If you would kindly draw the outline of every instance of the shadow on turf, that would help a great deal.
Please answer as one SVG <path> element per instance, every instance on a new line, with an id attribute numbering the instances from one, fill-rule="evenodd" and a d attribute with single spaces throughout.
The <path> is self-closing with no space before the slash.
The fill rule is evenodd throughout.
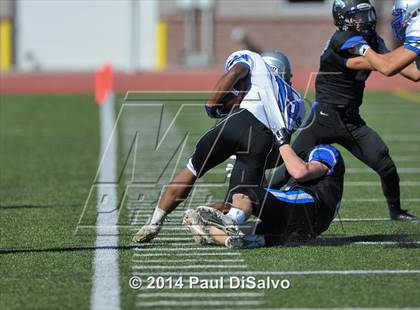
<path id="1" fill-rule="evenodd" d="M 79 204 L 70 204 L 62 205 L 59 204 L 55 205 L 0 205 L 0 210 L 21 209 L 36 209 L 45 208 L 64 207 L 77 207 L 81 205 Z"/>
<path id="2" fill-rule="evenodd" d="M 397 242 L 394 244 L 384 244 L 385 247 L 400 248 L 420 248 L 420 244 L 416 243 L 420 238 L 420 235 L 394 234 L 392 235 L 367 235 L 347 237 L 335 237 L 319 238 L 311 240 L 301 241 L 296 240 L 296 241 L 289 242 L 283 247 L 314 246 L 343 246 L 350 245 L 356 242 Z M 92 246 L 88 247 L 79 246 L 71 247 L 61 247 L 39 248 L 12 248 L 0 249 L 0 255 L 27 253 L 46 253 L 75 252 L 101 250 L 130 250 L 138 248 L 151 248 L 155 247 L 157 243 L 151 242 L 153 243 L 141 244 L 136 245 L 134 244 L 114 247 L 108 246 L 96 247 Z"/>
<path id="3" fill-rule="evenodd" d="M 151 243 L 145 246 L 141 245 L 137 245 L 117 246 L 115 247 L 111 246 L 107 246 L 93 247 L 95 246 L 87 247 L 80 246 L 70 247 L 61 247 L 39 248 L 12 248 L 0 249 L 0 255 L 14 254 L 25 253 L 44 253 L 77 252 L 84 251 L 107 250 L 131 250 L 137 248 L 153 247 L 153 244 Z"/>

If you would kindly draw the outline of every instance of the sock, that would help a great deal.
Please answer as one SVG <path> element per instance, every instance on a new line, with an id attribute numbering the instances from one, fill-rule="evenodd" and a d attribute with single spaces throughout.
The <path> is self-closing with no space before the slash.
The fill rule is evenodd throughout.
<path id="1" fill-rule="evenodd" d="M 151 219 L 150 222 L 151 225 L 158 225 L 162 224 L 163 221 L 167 214 L 167 213 L 158 207 L 156 207 L 154 211 Z"/>
<path id="2" fill-rule="evenodd" d="M 244 212 L 240 209 L 232 207 L 226 215 L 227 216 L 231 219 L 235 225 L 240 225 L 244 223 L 246 219 L 246 216 Z"/>

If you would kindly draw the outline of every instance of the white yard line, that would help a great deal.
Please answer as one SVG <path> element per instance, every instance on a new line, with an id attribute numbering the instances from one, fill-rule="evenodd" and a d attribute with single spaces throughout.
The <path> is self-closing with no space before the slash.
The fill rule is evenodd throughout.
<path id="1" fill-rule="evenodd" d="M 390 218 L 337 218 L 332 221 L 334 222 L 341 222 L 339 221 L 346 222 L 361 222 L 378 221 L 390 221 Z"/>
<path id="2" fill-rule="evenodd" d="M 135 248 L 134 250 L 138 252 L 159 252 L 164 253 L 162 252 L 167 252 L 192 251 L 208 251 L 223 252 L 231 249 L 229 249 L 224 247 L 217 248 L 201 247 L 185 247 L 181 248 Z"/>
<path id="3" fill-rule="evenodd" d="M 380 186 L 380 182 L 378 181 L 345 181 L 344 184 L 345 188 L 347 186 L 354 187 L 358 187 L 362 186 L 367 187 L 371 187 Z M 406 187 L 418 187 L 420 186 L 420 182 L 416 181 L 404 181 L 400 182 L 400 184 L 401 187 L 405 186 Z"/>
<path id="4" fill-rule="evenodd" d="M 206 256 L 240 256 L 240 252 L 227 252 L 223 253 L 217 252 L 209 252 L 205 253 L 153 253 L 155 254 L 144 253 L 140 254 L 136 253 L 132 255 L 135 257 L 164 257 L 189 256 L 201 256 L 199 257 Z"/>
<path id="5" fill-rule="evenodd" d="M 148 265 L 143 264 L 139 265 L 135 265 L 131 268 L 136 269 L 142 269 L 140 270 L 147 269 L 157 269 L 161 270 L 172 269 L 180 269 L 178 270 L 184 269 L 188 270 L 189 269 L 240 269 L 247 268 L 247 266 L 245 265 L 217 265 L 213 264 L 207 265 L 185 265 L 180 266 L 168 265 Z"/>
<path id="6" fill-rule="evenodd" d="M 173 293 L 169 292 L 165 293 L 146 293 L 140 294 L 136 297 L 142 298 L 146 298 L 167 297 L 177 298 L 202 297 L 213 297 L 217 298 L 228 297 L 259 297 L 264 295 L 263 293 L 247 292 L 220 293 L 193 293 L 178 291 L 180 292 Z"/>
<path id="7" fill-rule="evenodd" d="M 156 259 L 146 260 L 132 260 L 133 263 L 180 263 L 189 262 L 218 263 L 229 263 L 233 262 L 240 263 L 246 262 L 242 259 L 204 259 L 199 258 L 195 259 L 162 259 L 154 260 Z"/>
<path id="8" fill-rule="evenodd" d="M 186 301 L 168 300 L 166 301 L 143 302 L 138 302 L 137 305 L 141 307 L 146 307 L 169 306 L 230 306 L 237 306 L 260 305 L 264 303 L 261 301 L 254 301 L 250 300 L 244 301 L 227 301 L 229 300 L 223 301 L 212 300 L 206 301 Z"/>
<path id="9" fill-rule="evenodd" d="M 98 184 L 98 191 L 97 226 L 96 230 L 97 236 L 95 244 L 94 269 L 90 308 L 93 310 L 111 309 L 116 310 L 120 309 L 120 293 L 119 278 L 118 255 L 118 230 L 117 226 L 118 217 L 118 213 L 116 209 L 118 197 L 115 186 L 104 186 L 104 184 Z M 100 155 L 103 156 L 99 168 L 99 182 L 104 181 L 109 182 L 116 181 L 116 172 L 117 140 L 111 141 L 114 129 L 115 120 L 114 111 L 114 98 L 113 94 L 109 94 L 108 98 L 100 108 L 101 136 L 101 150 Z"/>
<path id="10" fill-rule="evenodd" d="M 383 198 L 359 198 L 345 199 L 345 198 L 341 201 L 348 202 L 385 202 L 385 199 Z M 420 198 L 403 198 L 402 197 L 401 202 L 420 202 Z"/>
<path id="11" fill-rule="evenodd" d="M 161 276 L 191 276 L 189 275 L 198 276 L 269 276 L 267 275 L 276 276 L 287 276 L 294 275 L 298 276 L 321 275 L 373 275 L 371 274 L 380 275 L 405 274 L 420 274 L 420 270 L 310 270 L 304 270 L 300 271 L 243 271 L 221 272 L 217 271 L 213 272 L 212 271 L 206 272 L 196 272 L 192 273 L 188 272 L 163 272 L 158 274 Z M 134 275 L 141 276 L 147 276 L 155 273 L 139 272 Z"/>

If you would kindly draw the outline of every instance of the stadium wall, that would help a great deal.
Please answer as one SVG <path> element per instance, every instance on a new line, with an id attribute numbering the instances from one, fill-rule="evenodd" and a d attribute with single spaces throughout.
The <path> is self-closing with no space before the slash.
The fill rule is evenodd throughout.
<path id="1" fill-rule="evenodd" d="M 223 71 L 215 70 L 186 71 L 181 71 L 155 72 L 130 74 L 124 73 L 116 73 L 115 78 L 115 92 L 124 93 L 128 91 L 161 91 L 165 90 L 184 91 L 190 91 L 211 90 Z M 4 73 L 0 75 L 0 94 L 15 94 L 56 93 L 92 93 L 94 89 L 94 72 L 85 72 L 83 73 Z M 373 73 L 367 84 L 367 90 L 393 90 L 397 89 L 412 90 L 418 90 L 418 85 L 399 76 L 388 78 L 377 73 Z M 293 86 L 302 92 L 307 89 L 314 90 L 314 81 L 315 75 L 308 70 L 304 69 L 297 69 L 294 73 Z"/>

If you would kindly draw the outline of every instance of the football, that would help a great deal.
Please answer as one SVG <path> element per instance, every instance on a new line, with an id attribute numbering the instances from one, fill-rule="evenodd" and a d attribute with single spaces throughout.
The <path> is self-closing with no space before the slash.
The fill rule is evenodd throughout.
<path id="1" fill-rule="evenodd" d="M 228 113 L 233 109 L 239 106 L 243 99 L 245 97 L 249 90 L 251 86 L 250 76 L 248 74 L 248 76 L 240 80 L 236 83 L 231 91 L 223 97 L 221 101 L 219 102 L 218 103 L 223 105 L 222 110 L 224 113 Z"/>

